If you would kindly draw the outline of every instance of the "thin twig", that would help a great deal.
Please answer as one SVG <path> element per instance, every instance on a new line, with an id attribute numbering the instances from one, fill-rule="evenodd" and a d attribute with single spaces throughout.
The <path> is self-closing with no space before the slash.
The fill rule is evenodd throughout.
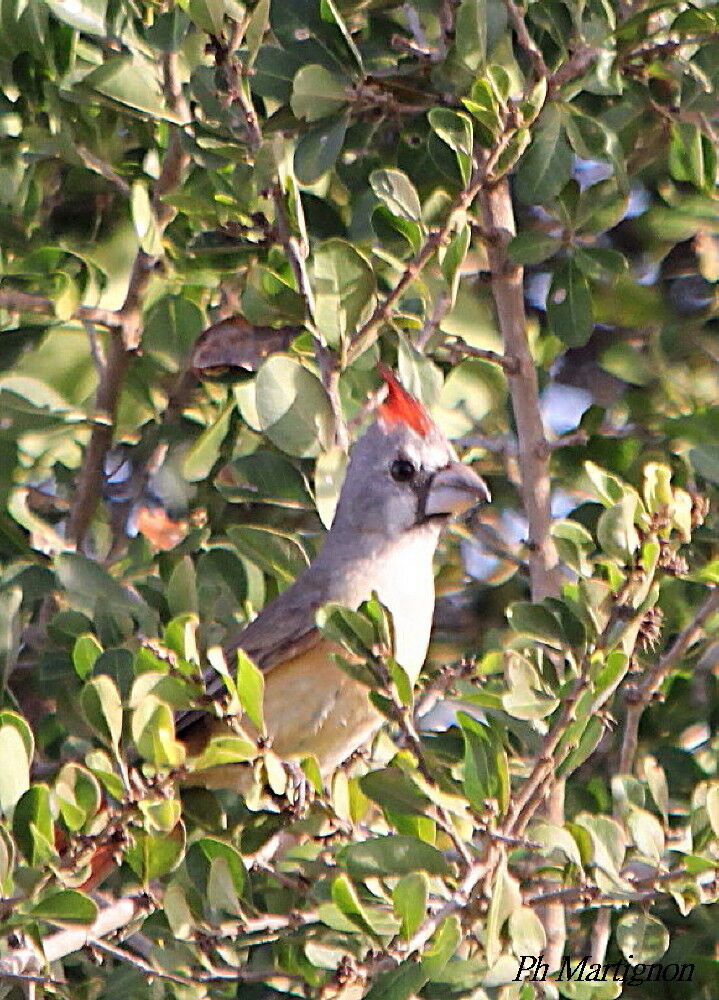
<path id="1" fill-rule="evenodd" d="M 518 452 L 517 456 L 522 502 L 528 525 L 529 540 L 527 557 L 532 601 L 539 601 L 548 596 L 558 597 L 560 584 L 558 552 L 551 536 L 551 487 L 549 469 L 549 451 L 540 409 L 537 374 L 527 335 L 522 268 L 513 265 L 506 248 L 516 229 L 508 182 L 505 177 L 500 183 L 486 189 L 480 194 L 483 229 L 493 237 L 486 242 L 492 291 L 498 323 L 504 344 L 504 364 L 517 430 Z M 512 805 L 502 832 L 515 836 L 523 834 L 527 817 L 545 801 L 550 773 L 546 769 L 567 722 L 557 726 L 551 741 L 546 743 L 530 780 Z M 561 902 L 549 902 L 543 907 L 542 920 L 547 940 L 546 960 L 550 968 L 559 967 L 566 937 L 565 909 Z M 531 57 L 538 77 L 546 76 L 546 67 L 539 51 L 529 37 L 523 20 L 512 0 L 505 0 L 519 38 Z M 560 826 L 564 823 L 564 782 L 555 782 L 545 804 L 549 821 Z M 506 363 L 510 358 L 513 365 L 509 369 Z"/>
<path id="2" fill-rule="evenodd" d="M 98 157 L 90 150 L 81 144 L 75 145 L 75 151 L 86 167 L 105 178 L 111 184 L 117 188 L 123 196 L 129 197 L 131 192 L 129 184 L 106 163 Z"/>
<path id="3" fill-rule="evenodd" d="M 140 248 L 135 258 L 124 303 L 117 314 L 120 336 L 116 332 L 109 338 L 106 363 L 101 371 L 94 405 L 95 416 L 89 442 L 85 450 L 67 525 L 67 536 L 80 549 L 101 494 L 105 457 L 112 445 L 116 414 L 122 388 L 132 352 L 138 349 L 141 334 L 143 301 L 156 260 Z M 179 183 L 189 158 L 182 148 L 177 127 L 171 127 L 168 142 L 159 177 L 153 188 L 153 206 L 159 232 L 162 233 L 174 216 L 174 210 L 160 199 Z M 183 119 L 189 117 L 189 111 L 183 97 L 177 74 L 177 55 L 167 52 L 163 58 L 163 87 L 168 108 Z"/>
<path id="4" fill-rule="evenodd" d="M 280 978 L 286 981 L 296 977 L 280 974 L 274 969 L 257 969 L 245 970 L 230 967 L 224 968 L 210 967 L 208 971 L 198 972 L 187 975 L 162 971 L 140 956 L 116 945 L 100 939 L 94 938 L 87 943 L 90 948 L 110 955 L 119 961 L 134 968 L 148 977 L 189 986 L 225 981 L 236 981 L 246 983 L 262 983 Z"/>
<path id="5" fill-rule="evenodd" d="M 719 588 L 714 588 L 710 592 L 705 601 L 692 620 L 679 634 L 670 648 L 645 675 L 642 681 L 637 685 L 634 693 L 627 707 L 618 769 L 620 774 L 631 773 L 637 749 L 639 724 L 641 717 L 668 674 L 684 656 L 695 641 L 699 638 L 708 619 L 719 610 Z"/>
<path id="6" fill-rule="evenodd" d="M 458 361 L 468 357 L 484 360 L 501 367 L 506 374 L 516 375 L 519 371 L 519 364 L 516 358 L 506 356 L 491 350 L 474 347 L 468 344 L 462 337 L 450 334 L 440 346 L 442 350 L 448 352 L 450 361 Z"/>
<path id="7" fill-rule="evenodd" d="M 269 188 L 275 216 L 275 237 L 283 248 L 294 277 L 296 288 L 304 303 L 305 311 L 305 324 L 312 338 L 315 358 L 334 418 L 336 444 L 346 450 L 349 439 L 347 426 L 343 416 L 339 392 L 339 370 L 335 354 L 324 343 L 316 327 L 314 296 L 305 261 L 307 250 L 292 232 L 285 202 L 285 195 L 279 177 L 274 176 Z M 237 105 L 242 115 L 245 128 L 245 139 L 251 153 L 256 154 L 263 142 L 259 122 L 249 94 L 246 89 L 237 57 L 230 58 L 229 51 L 221 53 L 228 76 L 228 91 L 225 101 Z"/>
<path id="8" fill-rule="evenodd" d="M 504 0 L 508 15 L 515 33 L 518 45 L 525 51 L 531 61 L 536 79 L 546 78 L 550 75 L 540 50 L 529 34 L 523 15 L 514 0 Z"/>
<path id="9" fill-rule="evenodd" d="M 430 315 L 428 315 L 420 331 L 415 338 L 414 345 L 418 351 L 423 352 L 429 340 L 436 332 L 439 328 L 444 317 L 452 305 L 452 299 L 448 292 L 445 291 L 439 295 Z"/>
<path id="10" fill-rule="evenodd" d="M 147 903 L 146 898 L 127 896 L 100 910 L 96 919 L 89 927 L 62 930 L 43 939 L 41 952 L 35 946 L 23 946 L 11 949 L 0 957 L 0 976 L 6 974 L 23 974 L 31 970 L 36 970 L 46 963 L 52 963 L 80 950 L 89 944 L 91 940 L 105 937 L 128 925 L 145 910 Z"/>
<path id="11" fill-rule="evenodd" d="M 14 290 L 0 291 L 0 308 L 16 313 L 36 313 L 55 317 L 55 304 L 52 300 L 40 295 Z M 113 329 L 120 329 L 123 323 L 121 312 L 85 306 L 78 306 L 69 318 Z"/>
<path id="12" fill-rule="evenodd" d="M 507 181 L 503 181 L 482 193 L 482 215 L 485 228 L 496 235 L 487 245 L 492 288 L 498 321 L 505 348 L 505 356 L 516 361 L 516 369 L 508 373 L 508 383 L 517 427 L 518 456 L 523 504 L 529 527 L 530 550 L 528 557 L 530 572 L 532 599 L 537 601 L 548 595 L 555 596 L 559 590 L 558 554 L 550 534 L 551 518 L 550 504 L 549 451 L 541 416 L 536 370 L 527 339 L 523 286 L 523 271 L 510 261 L 506 247 L 515 232 L 512 204 Z"/>

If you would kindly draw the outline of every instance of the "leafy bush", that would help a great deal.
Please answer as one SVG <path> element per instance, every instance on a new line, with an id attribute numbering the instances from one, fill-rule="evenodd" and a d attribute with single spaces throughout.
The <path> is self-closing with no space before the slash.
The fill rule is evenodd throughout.
<path id="1" fill-rule="evenodd" d="M 183 0 L 158 4 L 139 0 L 0 0 L 0 323 L 0 996 L 117 997 L 518 998 L 713 997 L 717 978 L 717 868 L 719 852 L 717 440 L 717 5 L 491 0 Z M 387 721 L 377 739 L 324 783 L 312 756 L 289 770 L 263 739 L 236 731 L 192 754 L 175 733 L 177 712 L 243 713 L 261 737 L 263 676 L 244 655 L 226 665 L 217 648 L 310 562 L 332 517 L 350 440 L 369 410 L 377 360 L 388 362 L 492 485 L 493 506 L 449 531 L 437 557 L 438 613 L 429 661 L 416 688 L 392 658 L 391 621 L 376 599 L 358 609 L 324 608 L 321 628 L 349 649 L 345 668 L 364 681 Z M 242 762 L 244 794 L 192 785 L 197 770 Z M 226 695 L 209 704 L 201 678 L 219 672 Z"/>

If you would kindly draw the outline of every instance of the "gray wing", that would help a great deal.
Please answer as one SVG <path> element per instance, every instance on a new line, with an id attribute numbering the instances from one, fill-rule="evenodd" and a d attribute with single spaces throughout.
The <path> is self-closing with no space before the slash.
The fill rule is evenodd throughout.
<path id="1" fill-rule="evenodd" d="M 269 671 L 278 663 L 292 658 L 312 647 L 322 638 L 315 624 L 315 613 L 318 607 L 327 600 L 325 581 L 313 579 L 311 574 L 302 573 L 291 586 L 266 605 L 254 620 L 240 630 L 229 635 L 224 644 L 224 651 L 229 667 L 233 669 L 236 650 L 243 649 L 257 667 L 264 671 Z M 181 733 L 207 714 L 198 710 L 177 713 L 176 730 Z M 222 680 L 216 673 L 205 677 L 206 693 L 211 696 L 223 694 L 225 690 Z"/>

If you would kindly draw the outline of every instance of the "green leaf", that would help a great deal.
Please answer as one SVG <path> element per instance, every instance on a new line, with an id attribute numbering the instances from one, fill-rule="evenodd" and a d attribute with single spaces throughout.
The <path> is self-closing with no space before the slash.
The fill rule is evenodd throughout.
<path id="1" fill-rule="evenodd" d="M 296 465 L 285 457 L 265 449 L 259 449 L 251 454 L 236 458 L 222 469 L 221 475 L 214 484 L 228 502 L 246 502 L 271 504 L 290 509 L 307 510 L 313 507 L 305 478 Z M 318 463 L 322 460 L 325 452 L 316 459 Z M 315 475 L 315 489 L 317 490 L 317 475 Z"/>
<path id="2" fill-rule="evenodd" d="M 227 530 L 228 536 L 241 554 L 281 584 L 283 588 L 293 581 L 296 577 L 308 564 L 307 556 L 295 537 L 265 526 L 255 525 L 232 525 Z"/>
<path id="3" fill-rule="evenodd" d="M 688 122 L 673 122 L 671 126 L 669 152 L 669 168 L 672 175 L 676 180 L 689 182 L 699 189 L 709 192 L 714 189 L 716 178 L 716 153 L 711 140 L 700 130 L 698 126 Z"/>
<path id="4" fill-rule="evenodd" d="M 611 508 L 623 498 L 629 488 L 617 477 L 587 460 L 584 464 L 584 470 L 592 485 L 599 501 L 607 508 Z"/>
<path id="5" fill-rule="evenodd" d="M 633 842 L 639 853 L 658 865 L 665 850 L 665 839 L 663 830 L 659 821 L 651 812 L 635 807 L 630 807 L 626 816 L 626 824 L 631 835 Z"/>
<path id="6" fill-rule="evenodd" d="M 530 907 L 523 906 L 510 913 L 508 927 L 513 952 L 518 956 L 529 955 L 539 957 L 546 945 L 546 935 L 542 924 L 538 916 Z"/>
<path id="7" fill-rule="evenodd" d="M 256 759 L 259 752 L 256 744 L 237 736 L 212 735 L 200 755 L 192 760 L 192 770 L 198 773 L 213 767 L 244 763 Z"/>
<path id="8" fill-rule="evenodd" d="M 169 833 L 176 827 L 181 818 L 181 804 L 178 799 L 162 797 L 154 799 L 144 799 L 137 804 L 144 821 L 144 828 L 149 833 L 164 832 Z"/>
<path id="9" fill-rule="evenodd" d="M 564 117 L 560 108 L 555 104 L 547 104 L 537 120 L 530 144 L 519 163 L 515 178 L 515 190 L 520 201 L 527 205 L 539 203 L 544 204 L 555 199 L 569 179 L 572 163 L 572 154 L 564 129 Z"/>
<path id="10" fill-rule="evenodd" d="M 463 774 L 462 778 L 465 795 L 474 808 L 481 813 L 485 810 L 487 800 L 495 800 L 501 813 L 506 810 L 509 791 L 509 773 L 506 752 L 494 733 L 490 728 L 463 712 L 457 712 L 457 720 L 461 727 L 465 745 Z"/>
<path id="11" fill-rule="evenodd" d="M 338 855 L 338 863 L 346 869 L 352 878 L 365 878 L 369 876 L 402 875 L 419 872 L 425 872 L 431 875 L 447 875 L 451 873 L 451 868 L 437 849 L 428 844 L 409 836 L 387 835 L 370 839 L 343 847 Z"/>
<path id="12" fill-rule="evenodd" d="M 470 181 L 473 147 L 473 127 L 471 117 L 461 112 L 456 112 L 446 108 L 431 108 L 428 113 L 428 119 L 434 131 L 455 153 L 461 176 L 465 185 Z"/>
<path id="13" fill-rule="evenodd" d="M 457 8 L 455 18 L 455 45 L 458 53 L 472 70 L 479 70 L 485 61 L 487 46 L 487 0 L 461 0 Z"/>
<path id="14" fill-rule="evenodd" d="M 108 743 L 117 750 L 122 732 L 122 704 L 116 685 L 108 675 L 100 675 L 89 680 L 82 690 L 80 696 L 80 702 L 84 716 L 93 730 L 103 741 Z"/>
<path id="15" fill-rule="evenodd" d="M 154 695 L 147 695 L 134 710 L 131 719 L 131 735 L 140 756 L 160 768 L 177 768 L 185 762 L 185 747 L 175 739 L 174 717 L 171 708 Z"/>
<path id="16" fill-rule="evenodd" d="M 225 0 L 189 0 L 186 6 L 190 17 L 194 24 L 203 31 L 222 38 L 225 9 Z"/>
<path id="17" fill-rule="evenodd" d="M 370 658 L 375 639 L 375 634 L 371 624 L 363 614 L 332 602 L 327 602 L 318 609 L 315 616 L 318 627 L 324 636 L 348 648 L 357 656 L 364 659 Z"/>
<path id="18" fill-rule="evenodd" d="M 14 869 L 16 861 L 16 854 L 15 847 L 9 834 L 6 830 L 4 826 L 0 826 L 0 889 L 7 898 L 10 891 L 10 880 L 8 876 Z"/>
<path id="19" fill-rule="evenodd" d="M 327 70 L 324 66 L 310 64 L 302 67 L 294 77 L 291 100 L 292 110 L 296 117 L 312 122 L 340 111 L 347 103 L 347 93 L 348 81 Z"/>
<path id="20" fill-rule="evenodd" d="M 62 767 L 54 783 L 53 792 L 58 801 L 61 815 L 68 829 L 74 832 L 78 830 L 99 811 L 102 800 L 102 794 L 98 781 L 90 771 L 81 765 L 73 762 L 67 762 Z"/>
<path id="21" fill-rule="evenodd" d="M 107 33 L 106 18 L 106 0 L 76 0 L 72 3 L 68 3 L 67 0 L 44 0 L 45 4 L 49 7 L 55 17 L 81 32 L 105 37 Z"/>
<path id="22" fill-rule="evenodd" d="M 281 49 L 274 45 L 264 45 L 259 48 L 254 64 L 254 72 L 250 79 L 250 85 L 253 93 L 261 97 L 269 97 L 283 104 L 289 103 L 294 78 L 298 70 L 305 64 L 301 54 L 297 51 Z"/>
<path id="23" fill-rule="evenodd" d="M 111 608 L 120 610 L 131 615 L 147 634 L 155 634 L 156 616 L 138 595 L 115 580 L 97 563 L 78 553 L 70 552 L 62 552 L 55 557 L 55 569 L 60 582 L 68 593 L 68 598 L 74 606 L 75 610 L 84 610 L 94 616 L 97 600 L 103 598 Z"/>
<path id="24" fill-rule="evenodd" d="M 207 426 L 191 445 L 184 455 L 181 468 L 183 476 L 191 482 L 195 482 L 206 479 L 213 467 L 217 463 L 222 444 L 229 430 L 231 417 L 235 406 L 235 399 L 231 396 L 218 416 L 212 423 Z"/>
<path id="25" fill-rule="evenodd" d="M 560 994 L 568 1000 L 615 1000 L 623 995 L 623 981 L 614 982 L 611 978 L 603 982 L 601 980 L 593 981 L 578 978 L 572 979 L 567 978 L 558 984 Z M 574 965 L 569 960 L 569 967 L 566 971 L 565 976 L 576 975 L 581 967 L 582 959 L 578 958 Z M 588 963 L 584 975 L 597 974 L 595 969 L 592 969 L 592 964 Z"/>
<path id="26" fill-rule="evenodd" d="M 344 478 L 347 464 L 347 453 L 338 444 L 324 451 L 317 457 L 315 465 L 314 483 L 315 499 L 318 514 L 323 524 L 326 528 L 330 527 L 334 518 L 337 503 Z"/>
<path id="27" fill-rule="evenodd" d="M 178 879 L 170 882 L 164 892 L 162 902 L 162 909 L 174 937 L 179 940 L 191 940 L 196 923 L 194 916 L 188 902 L 186 889 Z"/>
<path id="28" fill-rule="evenodd" d="M 591 292 L 585 274 L 573 258 L 558 266 L 554 272 L 547 299 L 547 320 L 553 332 L 569 347 L 580 347 L 587 343 L 593 328 L 593 309 Z"/>
<path id="29" fill-rule="evenodd" d="M 132 185 L 130 202 L 133 224 L 143 251 L 151 256 L 160 256 L 162 252 L 162 241 L 161 234 L 146 185 L 139 181 L 135 181 Z"/>
<path id="30" fill-rule="evenodd" d="M 82 88 L 94 90 L 101 95 L 144 115 L 180 124 L 184 122 L 178 114 L 167 107 L 152 64 L 141 59 L 121 55 L 108 57 L 103 64 L 82 78 Z"/>
<path id="31" fill-rule="evenodd" d="M 249 322 L 259 326 L 279 323 L 292 324 L 303 323 L 305 315 L 305 304 L 303 299 L 286 279 L 264 266 L 252 265 L 249 270 L 244 290 L 241 297 L 241 307 L 244 318 Z M 242 409 L 241 401 L 238 397 L 238 403 Z M 251 426 L 255 426 L 252 421 L 248 420 Z"/>
<path id="32" fill-rule="evenodd" d="M 502 119 L 496 95 L 493 88 L 487 80 L 481 79 L 474 82 L 471 89 L 469 98 L 463 98 L 462 103 L 480 125 L 478 132 L 478 138 L 482 145 L 491 146 L 502 129 Z"/>
<path id="33" fill-rule="evenodd" d="M 564 778 L 580 767 L 594 752 L 605 733 L 605 727 L 599 717 L 593 716 L 585 723 L 582 718 L 575 724 L 581 731 L 578 741 L 574 731 L 570 728 L 566 730 L 558 747 L 563 751 L 565 738 L 570 745 L 574 744 L 573 748 L 557 770 L 557 778 Z"/>
<path id="34" fill-rule="evenodd" d="M 0 591 L 0 684 L 4 685 L 5 680 L 14 662 L 20 648 L 21 622 L 20 614 L 23 598 L 23 590 L 16 586 L 9 586 Z"/>
<path id="35" fill-rule="evenodd" d="M 166 598 L 170 612 L 173 617 L 184 615 L 197 615 L 199 611 L 197 589 L 197 582 L 194 563 L 189 555 L 184 555 L 176 564 L 167 583 Z"/>
<path id="36" fill-rule="evenodd" d="M 672 472 L 669 466 L 663 463 L 655 462 L 648 462 L 643 469 L 643 496 L 647 510 L 651 513 L 669 512 L 673 503 L 673 493 L 671 485 Z"/>
<path id="37" fill-rule="evenodd" d="M 592 846 L 591 861 L 609 875 L 619 873 L 624 860 L 626 848 L 626 834 L 622 826 L 615 820 L 607 816 L 582 813 L 575 818 L 577 825 L 589 831 Z"/>
<path id="38" fill-rule="evenodd" d="M 519 162 L 515 177 L 515 192 L 520 202 L 530 205 L 538 203 L 545 204 L 556 197 L 569 179 L 572 163 L 572 153 L 566 138 L 562 110 L 554 103 L 548 103 L 543 109 L 533 129 L 532 140 Z"/>
<path id="39" fill-rule="evenodd" d="M 461 276 L 460 269 L 465 260 L 471 241 L 471 233 L 468 225 L 464 224 L 454 233 L 448 245 L 440 249 L 438 257 L 442 274 L 450 289 L 450 301 L 452 308 L 455 304 Z"/>
<path id="40" fill-rule="evenodd" d="M 600 247 L 575 248 L 574 255 L 574 261 L 589 279 L 597 281 L 603 281 L 612 280 L 628 269 L 628 263 L 624 254 L 612 249 Z"/>
<path id="41" fill-rule="evenodd" d="M 641 767 L 646 781 L 655 804 L 662 816 L 665 826 L 668 825 L 669 805 L 669 797 L 668 784 L 665 771 L 658 763 L 654 757 L 648 755 L 643 758 Z M 719 786 L 716 786 L 713 790 L 717 808 L 716 817 L 716 824 L 713 828 L 719 838 L 719 793 Z M 709 803 L 709 794 L 713 791 L 710 789 L 707 795 L 707 803 Z M 711 812 L 708 805 L 707 810 L 711 818 Z"/>
<path id="42" fill-rule="evenodd" d="M 84 634 L 77 638 L 73 647 L 72 659 L 74 668 L 79 677 L 83 680 L 91 673 L 98 658 L 103 652 L 102 647 L 93 634 Z"/>
<path id="43" fill-rule="evenodd" d="M 397 966 L 376 976 L 371 987 L 365 995 L 364 1000 L 409 1000 L 417 995 L 418 991 L 426 984 L 428 977 L 422 967 L 421 962 L 416 962 L 412 956 L 411 958 L 406 959 Z"/>
<path id="44" fill-rule="evenodd" d="M 429 879 L 424 872 L 409 873 L 399 880 L 392 891 L 392 900 L 394 912 L 401 920 L 400 934 L 406 941 L 410 938 L 425 918 L 428 893 L 429 889 Z"/>
<path id="45" fill-rule="evenodd" d="M 347 241 L 335 238 L 320 243 L 313 252 L 312 263 L 313 286 L 315 293 L 315 319 L 317 327 L 331 346 L 336 347 L 352 336 L 364 317 L 372 308 L 376 292 L 375 277 L 369 261 Z"/>
<path id="46" fill-rule="evenodd" d="M 334 167 L 343 145 L 349 122 L 347 115 L 329 118 L 314 128 L 303 132 L 297 144 L 294 156 L 294 172 L 299 184 L 311 185 L 315 183 L 328 171 Z"/>
<path id="47" fill-rule="evenodd" d="M 209 907 L 213 910 L 237 916 L 241 913 L 240 905 L 232 870 L 225 856 L 217 856 L 211 860 L 208 873 L 206 896 Z"/>
<path id="48" fill-rule="evenodd" d="M 239 699 L 244 712 L 259 732 L 264 732 L 264 723 L 263 708 L 265 683 L 263 674 L 252 662 L 242 649 L 237 649 L 237 658 L 236 682 Z"/>
<path id="49" fill-rule="evenodd" d="M 561 238 L 540 232 L 523 232 L 512 238 L 509 243 L 507 249 L 510 259 L 519 266 L 535 265 L 549 259 L 560 249 L 562 243 Z"/>
<path id="50" fill-rule="evenodd" d="M 621 561 L 626 561 L 638 549 L 640 542 L 639 535 L 635 525 L 639 500 L 636 495 L 627 493 L 612 507 L 603 511 L 597 524 L 597 540 L 606 554 Z"/>
<path id="51" fill-rule="evenodd" d="M 407 221 L 421 223 L 421 203 L 415 187 L 405 173 L 396 169 L 385 168 L 372 171 L 369 178 L 370 185 L 375 194 L 391 214 Z"/>
<path id="52" fill-rule="evenodd" d="M 493 173 L 494 177 L 499 178 L 509 173 L 515 166 L 527 148 L 531 140 L 531 131 L 527 128 L 519 128 L 510 138 L 505 147 L 497 158 Z"/>
<path id="53" fill-rule="evenodd" d="M 406 772 L 397 767 L 388 767 L 368 773 L 359 779 L 360 788 L 367 797 L 384 808 L 403 814 L 424 816 L 430 803 L 429 799 L 417 786 Z"/>
<path id="54" fill-rule="evenodd" d="M 125 790 L 122 780 L 113 770 L 113 765 L 106 752 L 99 750 L 93 750 L 85 755 L 85 762 L 92 775 L 97 779 L 105 790 L 115 799 L 122 800 Z"/>
<path id="55" fill-rule="evenodd" d="M 243 63 L 249 68 L 253 67 L 268 26 L 271 0 L 258 0 L 250 16 L 245 33 L 245 41 L 247 48 L 247 55 Z"/>
<path id="56" fill-rule="evenodd" d="M 151 353 L 167 370 L 175 372 L 182 370 L 186 364 L 191 348 L 206 324 L 203 312 L 196 303 L 181 295 L 165 295 L 152 305 L 146 314 L 142 342 L 143 352 Z"/>
<path id="57" fill-rule="evenodd" d="M 540 844 L 544 855 L 551 859 L 552 854 L 556 851 L 561 852 L 566 860 L 582 869 L 582 861 L 577 844 L 569 831 L 559 826 L 542 821 L 528 829 L 527 838 Z"/>
<path id="58" fill-rule="evenodd" d="M 435 931 L 422 954 L 421 963 L 423 971 L 430 980 L 439 976 L 451 957 L 456 953 L 462 939 L 462 931 L 458 914 L 454 914 L 444 918 Z"/>
<path id="59" fill-rule="evenodd" d="M 34 738 L 30 726 L 22 716 L 9 710 L 0 710 L 0 760 L 3 764 L 0 768 L 0 813 L 10 817 L 17 802 L 30 786 L 30 768 L 34 754 Z"/>
<path id="60" fill-rule="evenodd" d="M 566 641 L 559 622 L 556 616 L 542 604 L 533 604 L 529 602 L 520 601 L 512 603 L 507 612 L 507 617 L 513 629 L 520 634 L 528 636 L 557 649 L 562 649 Z"/>
<path id="61" fill-rule="evenodd" d="M 333 417 L 328 397 L 320 381 L 297 360 L 283 355 L 272 355 L 262 364 L 255 381 L 256 406 L 261 429 L 277 447 L 290 454 L 302 457 L 313 456 L 333 442 Z"/>
<path id="62" fill-rule="evenodd" d="M 41 866 L 51 859 L 55 854 L 50 794 L 48 787 L 43 784 L 33 784 L 24 793 L 15 806 L 12 822 L 12 831 L 16 844 L 30 866 Z"/>
<path id="63" fill-rule="evenodd" d="M 180 822 L 171 832 L 152 833 L 132 827 L 129 832 L 129 843 L 124 852 L 124 858 L 145 886 L 152 880 L 168 874 L 177 868 L 183 858 L 185 849 L 185 834 L 183 826 Z"/>
<path id="64" fill-rule="evenodd" d="M 331 893 L 332 900 L 342 914 L 346 916 L 352 923 L 356 924 L 369 933 L 375 934 L 368 915 L 359 898 L 356 890 L 346 875 L 339 875 L 332 880 Z"/>
<path id="65" fill-rule="evenodd" d="M 67 889 L 52 894 L 42 899 L 30 909 L 30 913 L 35 919 L 61 925 L 90 925 L 95 921 L 98 912 L 96 904 L 87 896 L 80 892 L 71 889 Z"/>
<path id="66" fill-rule="evenodd" d="M 666 952 L 670 942 L 669 934 L 663 923 L 655 917 L 645 912 L 626 914 L 618 919 L 615 929 L 617 942 L 627 960 L 633 964 L 658 962 Z"/>
<path id="67" fill-rule="evenodd" d="M 488 965 L 492 966 L 501 954 L 501 942 L 500 935 L 504 924 L 511 914 L 522 907 L 522 899 L 519 883 L 515 877 L 508 872 L 506 863 L 502 862 L 497 869 L 492 886 L 486 924 L 486 941 L 485 946 Z"/>

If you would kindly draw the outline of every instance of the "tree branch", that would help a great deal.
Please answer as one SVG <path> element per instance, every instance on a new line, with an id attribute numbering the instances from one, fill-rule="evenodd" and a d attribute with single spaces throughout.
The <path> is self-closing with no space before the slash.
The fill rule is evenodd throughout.
<path id="1" fill-rule="evenodd" d="M 144 911 L 146 904 L 144 898 L 134 897 L 123 897 L 100 911 L 95 921 L 88 927 L 62 930 L 43 939 L 41 953 L 36 947 L 28 945 L 12 949 L 0 957 L 0 977 L 5 974 L 15 975 L 38 971 L 43 965 L 52 963 L 82 949 L 96 939 L 105 937 L 125 927 Z"/>
<path id="2" fill-rule="evenodd" d="M 56 318 L 55 305 L 52 300 L 39 295 L 14 290 L 0 291 L 0 309 L 5 309 L 14 313 L 34 313 L 46 315 Z M 101 326 L 111 329 L 121 329 L 123 324 L 121 312 L 85 306 L 80 306 L 73 311 L 71 318 L 79 321 Z"/>
<path id="3" fill-rule="evenodd" d="M 518 45 L 523 49 L 531 61 L 536 79 L 546 78 L 550 75 L 540 50 L 529 34 L 523 15 L 514 0 L 503 0 L 516 37 Z"/>
<path id="4" fill-rule="evenodd" d="M 678 635 L 670 648 L 645 675 L 642 681 L 637 685 L 634 693 L 629 701 L 626 714 L 618 770 L 620 774 L 632 773 L 638 742 L 638 730 L 641 717 L 668 674 L 684 656 L 696 640 L 701 636 L 704 626 L 711 615 L 719 611 L 719 588 L 714 588 L 710 592 L 705 601 L 692 620 Z"/>
<path id="5" fill-rule="evenodd" d="M 483 191 L 481 197 L 483 223 L 486 230 L 495 236 L 487 244 L 492 289 L 500 331 L 504 340 L 505 356 L 516 361 L 516 370 L 508 373 L 508 384 L 517 428 L 518 456 L 523 504 L 529 527 L 529 563 L 532 599 L 537 601 L 546 596 L 557 594 L 559 589 L 558 555 L 550 534 L 551 518 L 550 503 L 549 450 L 541 417 L 536 370 L 527 339 L 523 286 L 523 269 L 511 263 L 506 250 L 507 244 L 516 231 L 508 183 L 504 179 L 495 186 Z"/>
<path id="6" fill-rule="evenodd" d="M 491 286 L 506 359 L 512 359 L 512 367 L 505 366 L 517 431 L 519 472 L 522 501 L 528 524 L 528 560 L 532 601 L 558 595 L 560 582 L 557 550 L 551 537 L 551 490 L 549 468 L 549 449 L 541 416 L 536 369 L 527 338 L 522 269 L 511 262 L 507 253 L 507 244 L 516 231 L 508 180 L 504 179 L 496 185 L 485 189 L 481 194 L 482 222 L 484 230 L 492 236 L 486 243 L 490 269 Z M 546 960 L 551 970 L 559 967 L 566 937 L 566 922 L 563 902 L 548 902 L 543 908 L 542 919 L 547 941 Z M 544 762 L 555 748 L 564 729 L 557 727 L 555 745 L 547 747 L 535 770 L 534 783 L 527 782 L 516 805 L 516 819 L 520 819 L 535 795 L 539 805 L 544 798 Z M 523 28 L 522 39 L 532 58 L 538 75 L 546 75 L 546 68 L 539 52 L 529 38 L 523 21 L 512 0 L 505 0 L 519 36 Z M 560 781 L 552 789 L 546 805 L 547 819 L 561 827 L 564 822 L 564 784 Z M 515 835 L 525 828 L 521 826 L 503 831 Z"/>
<path id="7" fill-rule="evenodd" d="M 132 352 L 138 349 L 141 337 L 143 301 L 156 260 L 140 249 L 133 264 L 125 300 L 117 315 L 119 331 L 112 334 L 107 347 L 107 361 L 101 371 L 94 406 L 94 422 L 78 478 L 67 526 L 67 536 L 80 549 L 101 493 L 105 458 L 112 444 L 118 403 Z M 178 127 L 170 127 L 169 138 L 159 177 L 153 188 L 153 208 L 161 235 L 174 216 L 174 209 L 162 203 L 160 198 L 178 184 L 190 158 L 182 149 Z M 183 118 L 189 118 L 189 110 L 183 96 L 177 76 L 177 53 L 166 53 L 163 59 L 163 86 L 167 107 Z"/>

